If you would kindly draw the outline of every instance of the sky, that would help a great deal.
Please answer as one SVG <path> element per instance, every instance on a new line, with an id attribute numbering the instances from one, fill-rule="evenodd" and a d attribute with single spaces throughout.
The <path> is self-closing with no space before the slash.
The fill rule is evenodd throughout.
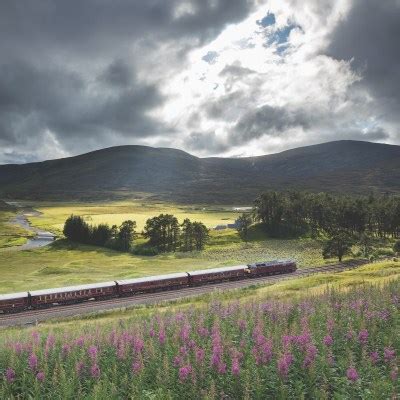
<path id="1" fill-rule="evenodd" d="M 1 0 L 0 8 L 0 164 L 29 162 L 75 155 L 110 146 L 133 144 L 179 148 L 201 157 L 214 156 L 239 157 L 274 153 L 292 148 L 336 140 L 347 139 L 400 144 L 400 0 L 112 0 L 46 0 L 30 1 Z"/>

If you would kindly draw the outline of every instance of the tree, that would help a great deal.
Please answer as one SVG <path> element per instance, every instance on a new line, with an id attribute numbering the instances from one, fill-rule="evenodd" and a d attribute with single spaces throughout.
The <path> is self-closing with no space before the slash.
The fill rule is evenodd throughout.
<path id="1" fill-rule="evenodd" d="M 209 231 L 207 228 L 203 223 L 199 222 L 194 222 L 192 223 L 193 231 L 193 238 L 196 251 L 197 250 L 203 250 L 206 243 L 209 237 Z"/>
<path id="2" fill-rule="evenodd" d="M 192 251 L 194 247 L 194 242 L 193 225 L 191 221 L 187 218 L 186 218 L 181 225 L 182 234 L 181 237 L 181 247 L 182 251 Z"/>
<path id="3" fill-rule="evenodd" d="M 243 213 L 242 215 L 238 217 L 236 221 L 235 220 L 236 229 L 241 239 L 247 242 L 248 238 L 249 227 L 250 227 L 253 221 L 251 216 L 247 213 Z"/>
<path id="4" fill-rule="evenodd" d="M 132 248 L 133 241 L 136 235 L 135 228 L 136 230 L 136 222 L 131 220 L 128 220 L 123 222 L 119 228 L 116 241 L 117 247 L 119 249 L 123 251 L 128 251 Z"/>
<path id="5" fill-rule="evenodd" d="M 156 247 L 158 251 L 164 252 L 171 251 L 175 251 L 178 247 L 180 243 L 180 227 L 177 219 L 175 216 L 168 214 L 161 214 L 158 216 L 154 217 L 147 220 L 144 228 L 143 235 L 144 237 L 149 239 L 149 245 Z"/>
<path id="6" fill-rule="evenodd" d="M 373 243 L 371 238 L 367 233 L 362 233 L 358 242 L 359 246 L 360 246 L 363 257 L 367 258 L 372 254 L 373 250 Z"/>
<path id="7" fill-rule="evenodd" d="M 97 226 L 93 226 L 91 230 L 91 233 L 90 242 L 95 245 L 100 246 L 104 246 L 110 241 L 112 233 L 111 228 L 106 224 L 100 224 Z"/>
<path id="8" fill-rule="evenodd" d="M 393 251 L 396 253 L 400 253 L 400 240 L 398 240 L 394 243 L 393 247 Z"/>
<path id="9" fill-rule="evenodd" d="M 324 259 L 330 258 L 337 257 L 340 263 L 342 260 L 343 256 L 349 253 L 354 242 L 354 241 L 351 235 L 344 231 L 338 231 L 331 236 L 325 241 L 322 254 Z"/>
<path id="10" fill-rule="evenodd" d="M 88 244 L 90 242 L 91 230 L 89 226 L 83 219 L 81 216 L 77 216 L 71 215 L 65 222 L 63 230 L 63 233 L 67 239 L 77 242 L 82 243 Z"/>

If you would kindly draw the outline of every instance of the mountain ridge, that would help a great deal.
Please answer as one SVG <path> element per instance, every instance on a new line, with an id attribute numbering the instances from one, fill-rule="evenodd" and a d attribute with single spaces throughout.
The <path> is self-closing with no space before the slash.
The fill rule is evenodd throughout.
<path id="1" fill-rule="evenodd" d="M 0 196 L 6 198 L 59 199 L 121 198 L 131 196 L 135 193 L 145 193 L 156 198 L 195 203 L 249 203 L 261 192 L 270 189 L 282 190 L 291 189 L 362 194 L 373 192 L 400 193 L 400 146 L 349 140 L 341 140 L 286 150 L 282 152 L 268 155 L 234 158 L 210 157 L 200 158 L 178 149 L 131 145 L 110 147 L 75 156 L 24 164 L 0 164 Z"/>

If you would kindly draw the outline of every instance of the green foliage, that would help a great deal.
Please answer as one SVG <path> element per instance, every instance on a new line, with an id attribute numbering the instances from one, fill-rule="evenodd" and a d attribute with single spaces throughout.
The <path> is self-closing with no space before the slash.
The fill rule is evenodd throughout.
<path id="1" fill-rule="evenodd" d="M 160 215 L 147 220 L 143 233 L 144 238 L 149 239 L 148 244 L 151 247 L 155 248 L 160 252 L 173 252 L 179 249 L 185 252 L 196 250 L 203 250 L 206 243 L 209 237 L 209 232 L 207 228 L 203 223 L 195 221 L 193 222 L 186 218 L 180 226 L 176 217 L 169 214 L 160 214 Z"/>
<path id="2" fill-rule="evenodd" d="M 337 257 L 340 263 L 342 260 L 343 256 L 350 253 L 351 248 L 354 243 L 354 238 L 350 234 L 345 231 L 339 231 L 334 233 L 326 240 L 324 244 L 322 253 L 324 258 L 330 258 Z"/>
<path id="3" fill-rule="evenodd" d="M 400 240 L 397 240 L 393 246 L 393 251 L 397 253 L 400 253 Z"/>
<path id="4" fill-rule="evenodd" d="M 243 213 L 235 222 L 236 226 L 236 229 L 240 237 L 246 242 L 248 241 L 249 232 L 249 228 L 253 222 L 252 216 L 247 213 Z"/>
<path id="5" fill-rule="evenodd" d="M 136 235 L 135 229 L 136 227 L 136 223 L 135 221 L 127 220 L 122 223 L 117 234 L 116 243 L 116 248 L 122 251 L 123 251 L 127 252 L 131 250 L 132 244 L 134 239 Z"/>
<path id="6" fill-rule="evenodd" d="M 131 249 L 135 234 L 136 222 L 129 220 L 123 222 L 119 228 L 115 225 L 110 228 L 108 224 L 90 225 L 80 216 L 71 215 L 65 222 L 63 232 L 66 238 L 70 241 L 85 244 L 89 244 L 102 247 L 107 247 L 127 252 Z"/>
<path id="7" fill-rule="evenodd" d="M 148 219 L 144 228 L 143 235 L 145 238 L 149 239 L 149 246 L 157 248 L 161 252 L 176 251 L 179 245 L 179 241 L 180 229 L 178 221 L 176 217 L 172 215 L 168 214 L 161 214 L 152 218 Z"/>
<path id="8" fill-rule="evenodd" d="M 65 222 L 63 232 L 66 238 L 72 241 L 80 243 L 89 244 L 91 236 L 91 230 L 88 224 L 84 220 L 81 216 L 77 216 L 71 215 Z"/>

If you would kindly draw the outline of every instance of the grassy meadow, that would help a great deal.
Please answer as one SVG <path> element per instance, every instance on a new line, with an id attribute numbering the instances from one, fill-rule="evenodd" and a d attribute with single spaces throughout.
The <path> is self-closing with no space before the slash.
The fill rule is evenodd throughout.
<path id="1" fill-rule="evenodd" d="M 60 321 L 52 321 L 29 329 L 11 328 L 0 330 L 0 398 L 16 398 L 22 393 L 34 399 L 61 398 L 113 399 L 122 398 L 159 399 L 233 399 L 366 398 L 370 399 L 395 398 L 400 389 L 398 377 L 399 337 L 399 318 L 400 262 L 383 262 L 364 266 L 356 270 L 330 276 L 301 278 L 277 284 L 205 295 L 193 300 L 187 299 L 159 306 L 141 307 Z"/>
<path id="2" fill-rule="evenodd" d="M 210 241 L 205 250 L 200 252 L 162 254 L 155 256 L 144 256 L 122 253 L 108 249 L 69 243 L 62 238 L 49 246 L 42 248 L 20 251 L 16 249 L 0 248 L 0 293 L 69 285 L 184 271 L 280 258 L 295 258 L 300 267 L 319 265 L 326 263 L 322 258 L 320 243 L 310 239 L 282 240 L 266 238 L 261 229 L 252 229 L 249 243 L 243 243 L 235 230 L 229 229 L 220 231 L 211 231 Z M 187 217 L 193 220 L 200 220 L 209 227 L 233 222 L 239 213 L 231 207 L 219 208 L 200 206 L 178 206 L 173 204 L 132 201 L 128 202 L 89 204 L 28 203 L 41 213 L 41 216 L 28 218 L 34 226 L 60 234 L 65 220 L 70 214 L 83 215 L 87 221 L 96 224 L 102 222 L 117 224 L 128 218 L 138 221 L 138 230 L 141 230 L 146 219 L 162 212 L 176 215 L 180 222 Z M 1 233 L 9 235 L 9 243 L 18 243 L 24 241 L 23 230 L 6 223 L 13 217 L 12 213 L 2 213 Z M 144 241 L 139 237 L 138 242 Z"/>

